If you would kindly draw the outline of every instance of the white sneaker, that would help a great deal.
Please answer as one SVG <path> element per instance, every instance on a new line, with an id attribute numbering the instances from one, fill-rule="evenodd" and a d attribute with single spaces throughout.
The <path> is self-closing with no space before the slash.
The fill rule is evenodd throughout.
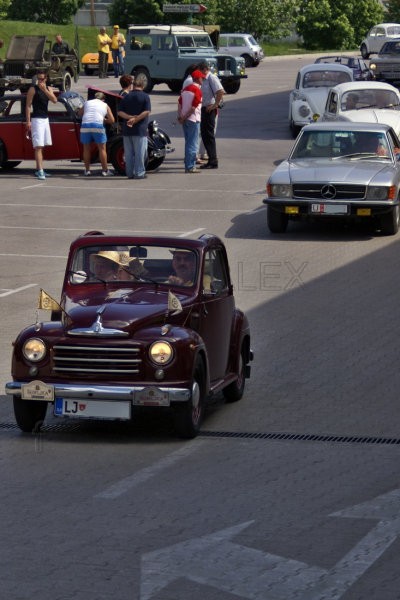
<path id="1" fill-rule="evenodd" d="M 113 176 L 113 173 L 109 170 L 105 171 L 102 171 L 102 176 L 106 177 Z"/>
<path id="2" fill-rule="evenodd" d="M 45 174 L 43 170 L 39 170 L 35 172 L 35 176 L 40 180 L 45 180 L 46 178 Z"/>
<path id="3" fill-rule="evenodd" d="M 91 171 L 89 170 L 85 170 L 84 175 L 85 177 L 86 175 L 86 177 L 91 175 Z"/>

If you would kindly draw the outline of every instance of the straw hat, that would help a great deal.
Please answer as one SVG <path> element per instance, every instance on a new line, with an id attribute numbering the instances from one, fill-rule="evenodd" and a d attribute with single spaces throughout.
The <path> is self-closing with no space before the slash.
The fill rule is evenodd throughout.
<path id="1" fill-rule="evenodd" d="M 115 263 L 120 264 L 120 254 L 118 251 L 110 250 L 101 250 L 96 254 L 92 254 L 90 257 L 90 262 L 97 262 L 99 258 L 109 260 Z"/>

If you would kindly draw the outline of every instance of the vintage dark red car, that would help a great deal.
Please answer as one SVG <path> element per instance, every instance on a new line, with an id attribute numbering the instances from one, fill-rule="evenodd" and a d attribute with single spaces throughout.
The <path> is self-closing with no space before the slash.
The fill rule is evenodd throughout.
<path id="1" fill-rule="evenodd" d="M 166 408 L 172 413 L 177 434 L 189 439 L 198 434 L 207 400 L 220 391 L 230 403 L 242 397 L 252 358 L 248 319 L 235 305 L 226 250 L 220 238 L 207 234 L 195 240 L 179 238 L 123 236 L 106 236 L 98 232 L 91 232 L 73 241 L 71 246 L 59 305 L 42 290 L 40 307 L 52 310 L 51 320 L 33 324 L 22 331 L 15 340 L 12 364 L 13 381 L 6 385 L 6 393 L 13 396 L 16 421 L 23 431 L 29 432 L 40 429 L 49 403 L 56 417 L 130 420 L 138 409 Z"/>
<path id="2" fill-rule="evenodd" d="M 60 160 L 83 161 L 83 148 L 80 142 L 80 132 L 81 118 L 79 112 L 86 100 L 78 93 L 71 91 L 57 93 L 58 100 L 56 104 L 49 103 L 49 117 L 52 135 L 52 145 L 44 149 L 45 161 Z M 25 115 L 26 95 L 18 94 L 7 94 L 0 99 L 0 169 L 11 169 L 17 166 L 22 160 L 34 160 L 34 152 L 31 140 L 26 137 L 25 124 Z M 118 104 L 121 98 L 118 94 L 111 92 L 104 92 L 116 119 L 116 123 L 107 127 L 107 149 L 108 159 L 118 174 L 125 175 L 125 164 L 121 126 L 117 116 Z M 148 158 L 146 168 L 149 171 L 156 169 L 162 164 L 167 153 L 173 151 L 168 135 L 158 127 L 157 122 L 153 121 L 149 124 L 148 137 Z M 92 162 L 98 162 L 97 146 L 93 143 L 92 152 Z M 88 98 L 92 97 L 98 88 L 88 88 Z"/>

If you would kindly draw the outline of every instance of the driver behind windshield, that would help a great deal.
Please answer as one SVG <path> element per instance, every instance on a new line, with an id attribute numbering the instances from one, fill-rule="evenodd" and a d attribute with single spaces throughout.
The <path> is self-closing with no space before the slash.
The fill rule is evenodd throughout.
<path id="1" fill-rule="evenodd" d="M 96 278 L 102 281 L 110 281 L 118 279 L 118 273 L 120 266 L 120 256 L 119 252 L 110 250 L 101 250 L 96 254 L 92 254 L 90 257 L 90 269 Z"/>

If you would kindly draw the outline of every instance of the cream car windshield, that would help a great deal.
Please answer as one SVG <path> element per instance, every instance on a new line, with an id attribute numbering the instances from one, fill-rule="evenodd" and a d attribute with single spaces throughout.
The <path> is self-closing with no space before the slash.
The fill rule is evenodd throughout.
<path id="1" fill-rule="evenodd" d="M 367 88 L 365 89 L 350 90 L 342 94 L 341 103 L 341 110 L 343 111 L 367 109 L 386 109 L 399 110 L 400 108 L 399 95 L 394 90 L 378 89 L 372 90 Z"/>
<path id="2" fill-rule="evenodd" d="M 198 260 L 197 253 L 190 249 L 182 247 L 146 245 L 128 245 L 124 246 L 99 244 L 94 246 L 88 246 L 78 249 L 74 256 L 70 273 L 70 282 L 74 284 L 91 283 L 97 284 L 112 283 L 122 283 L 126 285 L 142 282 L 171 285 L 182 287 L 192 287 L 196 283 L 198 268 Z"/>
<path id="3" fill-rule="evenodd" d="M 343 71 L 337 70 L 315 70 L 306 72 L 303 77 L 303 89 L 321 87 L 333 87 L 340 83 L 343 83 L 351 81 L 351 74 Z"/>

